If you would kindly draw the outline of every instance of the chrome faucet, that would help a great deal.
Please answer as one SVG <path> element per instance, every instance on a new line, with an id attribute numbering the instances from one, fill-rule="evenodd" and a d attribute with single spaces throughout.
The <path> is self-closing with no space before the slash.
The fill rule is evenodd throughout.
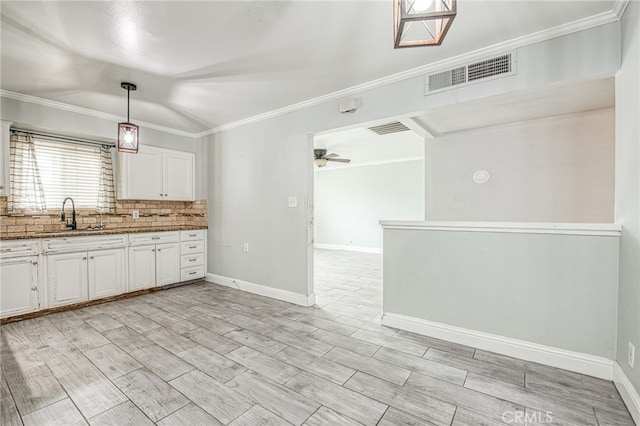
<path id="1" fill-rule="evenodd" d="M 65 205 L 67 200 L 70 200 L 72 204 L 72 221 L 70 225 L 67 220 L 66 226 L 72 230 L 76 230 L 77 228 L 76 215 L 75 205 L 73 199 L 69 197 L 68 197 L 64 199 L 62 208 L 61 217 L 61 221 L 64 222 L 65 220 Z"/>

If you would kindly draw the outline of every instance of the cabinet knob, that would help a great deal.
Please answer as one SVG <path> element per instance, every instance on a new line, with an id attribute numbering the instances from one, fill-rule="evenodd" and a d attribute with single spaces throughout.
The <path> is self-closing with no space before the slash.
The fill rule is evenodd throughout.
<path id="1" fill-rule="evenodd" d="M 161 193 L 158 195 L 163 196 L 163 194 Z"/>
<path id="2" fill-rule="evenodd" d="M 86 260 L 88 258 L 85 256 L 84 255 L 83 260 Z"/>
<path id="3" fill-rule="evenodd" d="M 90 259 L 94 259 L 94 256 L 91 256 Z"/>
<path id="4" fill-rule="evenodd" d="M 36 286 L 32 286 L 34 287 L 31 287 L 31 291 L 36 292 L 38 292 L 38 288 Z"/>
<path id="5" fill-rule="evenodd" d="M 164 195 L 165 197 L 169 195 L 165 193 Z"/>
<path id="6" fill-rule="evenodd" d="M 159 252 L 162 250 L 160 248 L 156 250 Z"/>
<path id="7" fill-rule="evenodd" d="M 36 261 L 32 261 L 33 266 L 34 265 L 37 265 L 39 263 Z"/>
<path id="8" fill-rule="evenodd" d="M 152 252 L 155 252 L 156 250 L 157 249 L 152 249 Z"/>

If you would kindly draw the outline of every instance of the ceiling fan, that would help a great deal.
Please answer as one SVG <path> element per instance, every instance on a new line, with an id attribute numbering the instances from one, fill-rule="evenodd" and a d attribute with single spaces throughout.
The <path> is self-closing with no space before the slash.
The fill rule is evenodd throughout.
<path id="1" fill-rule="evenodd" d="M 318 167 L 322 167 L 326 166 L 327 162 L 331 161 L 338 162 L 346 163 L 350 163 L 351 159 L 347 159 L 335 158 L 340 155 L 334 153 L 328 154 L 326 149 L 314 149 L 314 164 Z"/>

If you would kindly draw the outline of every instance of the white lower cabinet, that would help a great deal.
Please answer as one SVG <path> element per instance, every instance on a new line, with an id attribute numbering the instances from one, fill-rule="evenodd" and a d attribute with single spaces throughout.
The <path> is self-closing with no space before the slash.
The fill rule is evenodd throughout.
<path id="1" fill-rule="evenodd" d="M 1 318 L 33 312 L 39 310 L 40 306 L 38 280 L 38 268 L 37 255 L 32 257 L 3 259 L 0 260 L 0 316 Z"/>
<path id="2" fill-rule="evenodd" d="M 155 269 L 156 265 L 155 256 L 155 245 L 150 246 L 129 247 L 129 290 L 133 291 L 153 287 L 155 286 Z"/>
<path id="3" fill-rule="evenodd" d="M 88 252 L 88 282 L 89 300 L 97 299 L 124 293 L 126 281 L 125 274 L 125 248 L 115 249 Z"/>
<path id="4" fill-rule="evenodd" d="M 181 273 L 181 281 L 186 281 L 203 278 L 206 275 L 205 270 L 206 247 L 205 240 L 206 234 L 204 230 L 181 231 L 181 257 L 180 261 Z"/>
<path id="5" fill-rule="evenodd" d="M 127 292 L 202 278 L 205 274 L 206 252 L 206 230 L 170 231 L 150 233 L 137 233 L 100 236 L 79 236 L 44 239 L 0 240 L 0 319 L 34 312 L 41 309 L 58 307 L 113 296 Z"/>
<path id="6" fill-rule="evenodd" d="M 87 252 L 82 253 L 70 253 L 56 254 L 47 256 L 47 286 L 49 293 L 49 307 L 53 307 L 71 304 L 88 300 Z"/>
<path id="7" fill-rule="evenodd" d="M 156 279 L 157 285 L 165 285 L 175 283 L 181 281 L 180 276 L 180 248 L 178 243 L 168 243 L 166 244 L 160 244 L 156 246 Z"/>
<path id="8" fill-rule="evenodd" d="M 52 254 L 47 256 L 47 281 L 49 293 L 49 307 L 61 306 L 84 301 L 102 298 L 119 294 L 125 292 L 125 248 L 73 253 Z"/>
<path id="9" fill-rule="evenodd" d="M 129 290 L 133 291 L 180 282 L 180 249 L 178 232 L 160 232 L 158 233 L 132 234 L 130 239 L 129 256 Z"/>

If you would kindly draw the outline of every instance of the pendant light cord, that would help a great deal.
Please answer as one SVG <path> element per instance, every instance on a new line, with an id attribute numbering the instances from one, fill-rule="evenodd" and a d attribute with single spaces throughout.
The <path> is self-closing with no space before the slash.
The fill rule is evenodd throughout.
<path id="1" fill-rule="evenodd" d="M 131 122 L 130 121 L 129 114 L 130 116 L 130 88 L 127 88 L 127 123 Z"/>

